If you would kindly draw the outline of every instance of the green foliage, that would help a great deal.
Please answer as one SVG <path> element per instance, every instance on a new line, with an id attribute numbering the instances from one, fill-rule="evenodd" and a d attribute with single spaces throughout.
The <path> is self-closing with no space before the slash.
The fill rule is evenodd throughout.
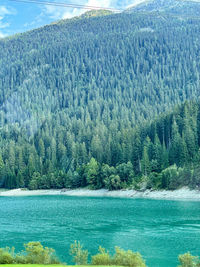
<path id="1" fill-rule="evenodd" d="M 200 104 L 194 102 L 186 103 L 182 106 L 178 107 L 175 111 L 167 115 L 162 116 L 150 124 L 148 123 L 136 130 L 132 129 L 128 134 L 126 131 L 126 142 L 133 143 L 122 152 L 121 151 L 125 144 L 120 140 L 115 148 L 115 159 L 116 165 L 112 166 L 108 164 L 102 150 L 98 157 L 100 160 L 105 159 L 104 163 L 98 162 L 96 158 L 91 157 L 88 163 L 85 145 L 76 147 L 78 154 L 83 152 L 81 159 L 73 152 L 70 160 L 64 153 L 68 152 L 60 142 L 51 141 L 45 137 L 43 142 L 39 139 L 38 144 L 40 148 L 37 155 L 37 149 L 32 147 L 31 149 L 27 146 L 20 148 L 12 142 L 8 151 L 10 154 L 6 155 L 6 149 L 4 155 L 0 161 L 0 172 L 1 176 L 0 181 L 5 187 L 12 188 L 22 186 L 26 186 L 30 189 L 69 188 L 75 188 L 87 186 L 93 189 L 106 188 L 110 190 L 116 190 L 133 186 L 139 190 L 142 177 L 146 177 L 146 187 L 156 189 L 166 189 L 173 190 L 182 186 L 189 186 L 192 188 L 196 188 L 200 187 L 200 178 L 198 165 L 200 161 L 200 144 L 198 144 L 198 129 L 200 122 L 197 115 L 200 110 Z M 131 150 L 130 155 L 126 157 L 130 161 L 121 163 L 121 156 L 129 151 Z M 12 159 L 12 168 L 6 158 L 7 156 Z M 186 131 L 190 132 L 190 142 L 186 135 Z M 20 151 L 19 158 L 12 157 Z M 120 134 L 123 138 L 123 130 Z M 32 151 L 30 156 L 28 150 Z M 14 162 L 18 161 L 16 167 Z M 117 140 L 113 137 L 113 142 Z M 58 162 L 60 157 L 62 162 Z M 58 157 L 56 150 L 59 151 Z M 34 142 L 37 143 L 37 137 Z M 60 149 L 57 150 L 57 144 Z M 58 134 L 63 135 L 60 131 Z M 51 160 L 53 154 L 53 162 Z M 112 160 L 107 161 L 112 162 Z"/>
<path id="2" fill-rule="evenodd" d="M 140 254 L 141 253 L 134 253 L 134 252 L 130 250 L 126 251 L 118 247 L 116 247 L 115 250 L 116 252 L 114 256 L 113 257 L 113 264 L 121 266 L 138 267 L 146 267 L 145 263 Z"/>
<path id="3" fill-rule="evenodd" d="M 133 164 L 129 161 L 126 163 L 118 164 L 116 167 L 116 171 L 119 176 L 121 181 L 124 185 L 123 187 L 125 187 L 126 184 L 129 185 L 133 182 L 134 178 L 135 174 L 134 176 Z"/>
<path id="4" fill-rule="evenodd" d="M 119 175 L 111 174 L 113 175 L 111 175 L 104 180 L 105 188 L 109 190 L 118 190 L 122 188 L 121 180 L 120 179 Z"/>
<path id="5" fill-rule="evenodd" d="M 0 248 L 0 264 L 15 264 L 13 263 L 20 264 L 60 264 L 60 262 L 56 256 L 55 255 L 55 251 L 52 249 L 47 247 L 43 247 L 40 242 L 30 242 L 26 244 L 24 244 L 25 250 L 26 251 L 22 251 L 17 254 L 14 253 L 14 248 L 10 248 L 8 247 L 4 248 Z"/>
<path id="6" fill-rule="evenodd" d="M 178 188 L 181 184 L 181 177 L 183 173 L 183 169 L 181 168 L 179 168 L 175 165 L 173 165 L 162 171 L 161 175 L 162 177 L 162 183 L 161 187 L 164 188 L 171 190 Z"/>
<path id="7" fill-rule="evenodd" d="M 198 257 L 193 256 L 189 253 L 185 253 L 185 254 L 179 256 L 179 260 L 181 264 L 182 265 L 177 266 L 180 267 L 199 267 L 200 265 L 200 261 Z"/>
<path id="8" fill-rule="evenodd" d="M 91 158 L 90 162 L 86 165 L 85 170 L 85 174 L 87 182 L 91 187 L 91 188 L 96 189 L 100 188 L 102 187 L 101 183 L 99 179 L 100 178 L 99 167 L 98 162 L 93 158 Z"/>
<path id="9" fill-rule="evenodd" d="M 147 148 L 148 147 L 144 146 L 143 153 L 143 157 L 141 161 L 142 167 L 142 172 L 145 174 L 143 175 L 148 175 L 150 172 L 150 163 L 148 153 Z"/>
<path id="10" fill-rule="evenodd" d="M 22 254 L 24 253 L 20 253 L 16 255 L 15 258 L 14 262 L 18 264 L 27 264 L 27 260 L 26 255 Z"/>
<path id="11" fill-rule="evenodd" d="M 99 253 L 93 256 L 92 257 L 91 264 L 94 265 L 112 265 L 112 259 L 108 251 L 104 250 L 106 249 L 100 246 L 99 249 Z"/>
<path id="12" fill-rule="evenodd" d="M 14 253 L 15 249 L 7 247 L 5 248 L 0 248 L 0 264 L 39 264 L 44 265 L 61 264 L 57 258 L 53 249 L 47 247 L 43 247 L 40 242 L 28 242 L 30 243 L 24 244 L 25 250 L 17 254 Z M 125 251 L 119 247 L 115 247 L 115 251 L 114 255 L 110 255 L 110 253 L 100 246 L 99 249 L 99 253 L 91 257 L 91 264 L 93 265 L 110 266 L 108 265 L 135 267 L 146 267 L 145 261 L 143 260 L 141 255 L 137 251 L 136 253 L 130 250 Z M 83 249 L 83 247 L 79 242 L 75 241 L 70 247 L 70 253 L 73 257 L 73 261 L 74 261 L 76 265 L 88 265 L 88 251 Z M 200 267 L 200 261 L 199 257 L 191 255 L 189 252 L 178 256 L 181 265 L 177 267 Z"/>
<path id="13" fill-rule="evenodd" d="M 154 172 L 150 173 L 150 174 L 148 178 L 147 185 L 147 189 L 161 189 L 162 187 L 162 174 Z"/>
<path id="14" fill-rule="evenodd" d="M 134 253 L 134 252 L 130 250 L 126 251 L 118 247 L 115 248 L 115 254 L 112 256 L 110 256 L 109 252 L 104 249 L 105 248 L 99 247 L 99 253 L 96 255 L 92 256 L 92 264 L 95 265 L 113 265 L 120 266 L 139 267 L 146 267 L 145 263 L 140 254 L 138 253 Z"/>
<path id="15" fill-rule="evenodd" d="M 29 189 L 72 188 L 88 186 L 93 189 L 106 188 L 110 190 L 125 188 L 133 185 L 139 189 L 136 177 L 140 180 L 142 176 L 148 177 L 147 187 L 175 189 L 186 184 L 194 188 L 200 186 L 199 170 L 200 154 L 200 102 L 184 102 L 199 97 L 200 63 L 197 57 L 200 49 L 200 21 L 192 18 L 174 16 L 157 13 L 130 13 L 112 14 L 106 11 L 91 11 L 77 19 L 66 20 L 10 38 L 0 39 L 0 166 L 0 187 L 11 188 L 28 187 Z M 192 3 L 187 3 L 187 10 L 197 12 Z M 169 112 L 177 103 L 185 103 Z M 175 163 L 178 169 L 173 169 Z M 180 3 L 180 12 L 181 6 L 186 3 Z M 154 119 L 162 113 L 161 117 Z M 155 1 L 157 6 L 160 1 Z"/>
<path id="16" fill-rule="evenodd" d="M 73 257 L 73 261 L 74 261 L 76 265 L 87 265 L 88 263 L 88 250 L 84 250 L 83 247 L 79 241 L 75 241 L 72 245 L 71 243 L 70 250 L 70 255 L 74 256 Z"/>
<path id="17" fill-rule="evenodd" d="M 39 242 L 30 242 L 24 245 L 25 249 L 25 258 L 27 263 L 34 264 L 52 264 L 59 263 L 59 262 L 55 256 L 55 250 L 51 249 L 53 248 L 43 247 L 42 244 Z"/>
<path id="18" fill-rule="evenodd" d="M 0 248 L 0 264 L 13 264 L 14 262 L 14 257 L 13 255 L 14 251 L 7 247 L 8 248 Z"/>

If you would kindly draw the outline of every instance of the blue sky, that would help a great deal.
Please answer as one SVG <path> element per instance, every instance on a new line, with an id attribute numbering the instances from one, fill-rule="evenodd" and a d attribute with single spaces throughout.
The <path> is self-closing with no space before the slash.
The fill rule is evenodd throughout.
<path id="1" fill-rule="evenodd" d="M 31 3 L 23 3 L 13 2 L 9 0 L 0 0 L 0 38 L 3 38 L 7 36 L 22 32 L 42 26 L 61 19 L 65 19 L 80 15 L 82 13 L 86 10 L 59 7 L 35 4 Z M 134 5 L 145 0 L 73 0 L 56 0 L 58 2 L 63 2 L 67 3 L 94 6 L 106 7 L 121 8 L 125 8 L 131 5 Z M 55 0 L 50 0 L 51 2 Z"/>

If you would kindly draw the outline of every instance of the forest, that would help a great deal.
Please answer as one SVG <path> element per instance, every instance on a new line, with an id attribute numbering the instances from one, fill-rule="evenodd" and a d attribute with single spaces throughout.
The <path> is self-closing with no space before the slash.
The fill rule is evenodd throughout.
<path id="1" fill-rule="evenodd" d="M 119 14 L 102 14 L 98 16 L 84 16 L 67 20 L 63 20 L 35 30 L 0 40 L 0 187 L 9 188 L 24 188 L 35 189 L 88 187 L 94 189 L 105 188 L 112 190 L 124 188 L 145 189 L 167 189 L 171 190 L 184 186 L 195 188 L 200 187 L 200 170 L 199 166 L 200 156 L 200 104 L 198 100 L 200 93 L 200 20 L 190 16 L 178 17 L 157 13 L 147 13 L 128 12 Z"/>

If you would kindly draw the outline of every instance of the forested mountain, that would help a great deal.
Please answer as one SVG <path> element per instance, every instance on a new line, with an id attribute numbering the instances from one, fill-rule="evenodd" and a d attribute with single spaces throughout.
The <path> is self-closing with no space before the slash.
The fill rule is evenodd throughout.
<path id="1" fill-rule="evenodd" d="M 186 0 L 147 0 L 143 2 L 131 8 L 130 8 L 125 12 L 159 12 L 161 16 L 164 12 L 165 14 L 166 15 L 170 15 L 185 16 L 198 17 L 200 14 L 200 1 L 196 0 L 192 1 Z"/>
<path id="2" fill-rule="evenodd" d="M 145 180 L 152 173 L 160 174 L 163 170 L 174 164 L 185 169 L 185 164 L 194 160 L 198 162 L 198 104 L 185 104 L 187 110 L 182 114 L 183 107 L 179 108 L 178 115 L 166 115 L 166 121 L 161 131 L 161 126 L 155 126 L 152 132 L 143 126 L 158 115 L 187 100 L 199 97 L 200 73 L 200 20 L 195 17 L 187 16 L 178 17 L 168 14 L 141 12 L 126 12 L 119 14 L 101 12 L 101 14 L 87 15 L 69 20 L 63 20 L 39 29 L 0 40 L 0 146 L 1 150 L 0 169 L 0 185 L 9 188 L 21 187 L 38 188 L 49 188 L 76 187 L 89 185 L 95 188 L 106 187 L 110 189 L 125 187 L 131 184 L 136 187 L 144 181 L 148 186 L 167 187 L 167 185 L 156 185 Z M 175 135 L 183 143 L 186 157 L 182 158 L 182 152 L 173 147 Z M 149 147 L 159 147 L 159 160 Z M 190 144 L 189 132 L 195 141 Z M 160 125 L 157 121 L 153 125 Z"/>

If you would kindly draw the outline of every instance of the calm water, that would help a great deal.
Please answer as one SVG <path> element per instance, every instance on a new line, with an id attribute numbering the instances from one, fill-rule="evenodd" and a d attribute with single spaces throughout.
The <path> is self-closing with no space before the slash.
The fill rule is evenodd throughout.
<path id="1" fill-rule="evenodd" d="M 70 258 L 68 255 L 69 246 L 75 240 L 80 240 L 91 253 L 95 254 L 99 245 L 103 246 L 111 251 L 114 246 L 119 246 L 125 249 L 131 249 L 135 251 L 139 251 L 144 257 L 149 267 L 176 267 L 178 263 L 177 260 L 177 255 L 188 251 L 195 255 L 199 255 L 200 239 L 200 202 L 172 201 L 165 201 L 138 199 L 100 198 L 56 196 L 36 196 L 32 197 L 0 197 L 0 247 L 9 246 L 15 246 L 17 250 L 22 249 L 23 243 L 30 241 L 40 241 L 47 246 L 52 247 L 56 250 L 59 257 L 65 262 L 70 263 Z"/>

